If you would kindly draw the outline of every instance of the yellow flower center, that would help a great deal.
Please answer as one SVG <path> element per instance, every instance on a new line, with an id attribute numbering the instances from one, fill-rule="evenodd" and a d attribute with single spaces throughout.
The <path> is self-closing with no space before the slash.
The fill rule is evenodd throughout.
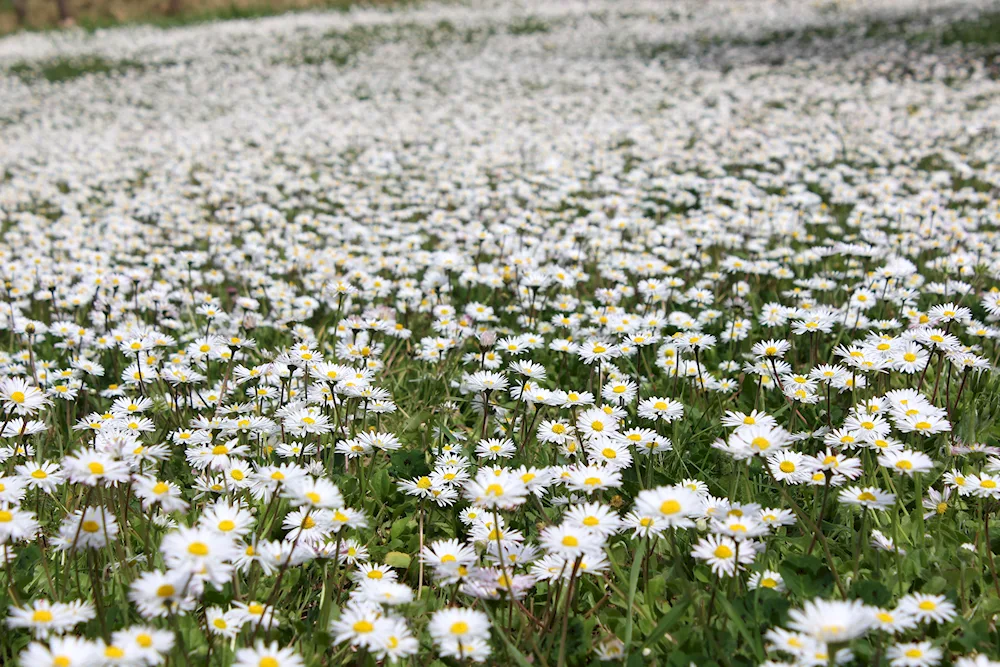
<path id="1" fill-rule="evenodd" d="M 721 543 L 713 552 L 715 557 L 722 559 L 727 559 L 733 556 L 732 550 L 727 546 Z"/>
<path id="2" fill-rule="evenodd" d="M 673 515 L 679 513 L 682 508 L 679 502 L 675 500 L 665 500 L 660 507 L 660 512 L 665 515 Z"/>
<path id="3" fill-rule="evenodd" d="M 197 556 L 207 556 L 209 552 L 209 548 L 205 543 L 201 542 L 194 542 L 189 545 L 188 550 L 189 554 Z"/>

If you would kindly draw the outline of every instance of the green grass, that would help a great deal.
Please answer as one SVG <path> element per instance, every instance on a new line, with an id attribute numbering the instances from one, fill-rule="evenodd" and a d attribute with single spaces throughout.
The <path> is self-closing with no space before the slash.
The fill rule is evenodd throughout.
<path id="1" fill-rule="evenodd" d="M 941 43 L 947 45 L 956 44 L 979 45 L 987 46 L 1000 44 L 1000 11 L 983 14 L 976 20 L 964 21 L 951 24 L 943 32 L 940 39 Z"/>
<path id="2" fill-rule="evenodd" d="M 105 59 L 98 56 L 92 56 L 83 58 L 63 58 L 37 63 L 22 61 L 9 67 L 8 72 L 28 82 L 42 79 L 51 83 L 60 83 L 76 79 L 90 74 L 99 75 L 110 75 L 121 74 L 131 71 L 141 71 L 145 69 L 145 65 L 133 60 L 124 60 L 114 61 Z"/>
<path id="3" fill-rule="evenodd" d="M 231 3 L 205 9 L 202 2 L 200 8 L 193 8 L 176 15 L 168 15 L 151 13 L 122 20 L 108 14 L 83 13 L 73 17 L 77 27 L 88 32 L 123 26 L 149 26 L 161 28 L 172 28 L 220 21 L 258 19 L 289 13 L 298 13 L 310 11 L 347 11 L 356 6 L 401 6 L 411 4 L 416 0 L 369 0 L 365 3 L 354 0 L 314 0 L 309 7 L 291 7 L 278 1 L 274 2 L 263 1 L 258 4 L 243 6 Z M 54 29 L 54 25 L 44 23 L 26 25 L 21 30 L 32 32 L 42 32 Z M 4 29 L 4 22 L 0 21 L 0 36 L 17 30 Z M 4 6 L 0 10 L 0 20 L 6 14 L 12 14 L 12 10 Z"/>
<path id="4" fill-rule="evenodd" d="M 508 28 L 508 32 L 513 35 L 527 35 L 541 33 L 545 33 L 550 31 L 550 25 L 537 17 L 532 16 L 528 16 L 512 22 Z"/>

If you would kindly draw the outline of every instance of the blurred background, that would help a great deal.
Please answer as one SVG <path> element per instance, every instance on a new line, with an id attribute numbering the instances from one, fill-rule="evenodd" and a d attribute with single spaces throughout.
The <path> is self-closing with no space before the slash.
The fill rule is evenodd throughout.
<path id="1" fill-rule="evenodd" d="M 314 8 L 345 9 L 356 3 L 352 0 L 0 0 L 0 36 L 23 29 L 33 30 L 75 26 L 86 28 L 106 27 L 129 22 L 140 22 L 166 25 L 187 23 L 213 19 L 244 18 L 274 14 L 290 10 Z M 366 5 L 390 4 L 391 0 L 364 0 Z"/>

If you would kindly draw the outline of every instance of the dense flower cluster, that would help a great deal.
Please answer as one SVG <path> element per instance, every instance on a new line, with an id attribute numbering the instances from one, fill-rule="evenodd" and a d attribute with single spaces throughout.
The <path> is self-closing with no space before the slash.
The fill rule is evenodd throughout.
<path id="1" fill-rule="evenodd" d="M 0 542 L 3 564 L 1 663 L 39 666 L 445 664 L 586 665 L 594 660 L 686 665 L 997 665 L 999 584 L 989 523 L 1000 506 L 1000 382 L 991 374 L 1000 356 L 999 71 L 984 49 L 935 41 L 945 31 L 998 17 L 993 2 L 598 1 L 541 2 L 534 13 L 499 1 L 306 15 L 169 30 L 132 28 L 87 35 L 21 35 L 0 41 Z"/>

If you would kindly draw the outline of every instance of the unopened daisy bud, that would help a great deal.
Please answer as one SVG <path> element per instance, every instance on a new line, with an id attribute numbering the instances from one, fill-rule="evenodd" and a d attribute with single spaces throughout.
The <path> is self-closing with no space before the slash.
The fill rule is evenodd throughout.
<path id="1" fill-rule="evenodd" d="M 495 345 L 497 338 L 497 333 L 493 330 L 483 331 L 479 336 L 479 345 L 481 350 L 489 350 Z"/>

